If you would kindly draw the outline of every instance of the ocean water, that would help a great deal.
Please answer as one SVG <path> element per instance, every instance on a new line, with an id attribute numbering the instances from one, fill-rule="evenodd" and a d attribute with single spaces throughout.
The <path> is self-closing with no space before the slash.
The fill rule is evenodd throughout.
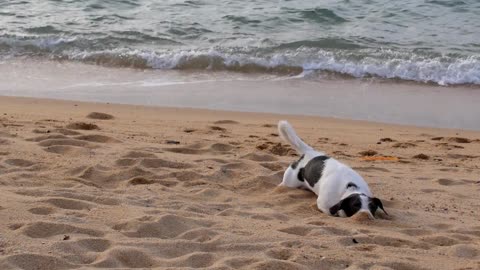
<path id="1" fill-rule="evenodd" d="M 77 62 L 119 68 L 151 69 L 160 72 L 168 70 L 260 74 L 271 76 L 303 78 L 307 80 L 335 76 L 359 78 L 377 78 L 445 85 L 480 85 L 480 0 L 346 0 L 342 1 L 320 0 L 163 0 L 9 0 L 0 2 L 0 61 L 33 59 Z"/>

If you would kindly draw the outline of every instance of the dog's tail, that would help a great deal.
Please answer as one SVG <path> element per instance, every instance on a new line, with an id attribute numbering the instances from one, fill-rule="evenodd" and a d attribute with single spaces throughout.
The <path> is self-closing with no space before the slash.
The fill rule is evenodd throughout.
<path id="1" fill-rule="evenodd" d="M 309 151 L 314 149 L 308 145 L 300 139 L 296 133 L 293 128 L 287 121 L 283 120 L 281 120 L 278 124 L 278 130 L 281 137 L 286 141 L 291 144 L 294 149 L 300 154 L 303 154 Z"/>

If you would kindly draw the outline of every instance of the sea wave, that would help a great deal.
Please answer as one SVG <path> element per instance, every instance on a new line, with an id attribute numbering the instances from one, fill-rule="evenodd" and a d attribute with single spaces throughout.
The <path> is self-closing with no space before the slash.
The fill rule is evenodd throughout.
<path id="1" fill-rule="evenodd" d="M 75 61 L 111 67 L 123 67 L 145 69 L 160 69 L 220 71 L 228 71 L 248 73 L 270 73 L 286 76 L 297 76 L 308 78 L 313 74 L 330 73 L 340 74 L 358 78 L 375 77 L 389 79 L 396 79 L 444 85 L 473 84 L 480 84 L 480 55 L 459 55 L 434 53 L 420 50 L 414 51 L 386 50 L 361 47 L 342 49 L 325 46 L 325 48 L 318 48 L 308 45 L 320 43 L 309 41 L 285 44 L 272 47 L 217 47 L 205 49 L 184 49 L 142 50 L 126 48 L 97 48 L 91 46 L 81 39 L 64 37 L 56 38 L 43 38 L 37 39 L 23 38 L 12 40 L 5 36 L 0 39 L 0 55 L 6 56 L 39 56 L 57 60 Z M 328 42 L 344 42 L 348 41 L 341 40 Z"/>
<path id="2" fill-rule="evenodd" d="M 189 50 L 185 51 L 152 52 L 144 51 L 127 51 L 121 52 L 117 51 L 70 54 L 69 59 L 109 66 L 162 69 L 193 70 L 203 70 L 216 71 L 223 70 L 250 73 L 262 72 L 275 73 L 283 75 L 291 75 L 308 74 L 314 72 L 333 72 L 357 78 L 374 77 L 389 79 L 397 79 L 429 83 L 436 83 L 440 85 L 475 84 L 480 84 L 480 57 L 472 56 L 456 58 L 445 56 L 440 56 L 429 58 L 411 53 L 407 58 L 404 54 L 399 54 L 395 52 L 383 53 L 383 57 L 374 57 L 375 53 L 368 54 L 368 50 L 364 50 L 362 55 L 353 53 L 349 54 L 324 51 L 317 51 L 313 54 L 305 54 L 303 50 L 285 51 L 263 55 L 254 55 L 242 53 L 229 53 L 218 50 Z"/>

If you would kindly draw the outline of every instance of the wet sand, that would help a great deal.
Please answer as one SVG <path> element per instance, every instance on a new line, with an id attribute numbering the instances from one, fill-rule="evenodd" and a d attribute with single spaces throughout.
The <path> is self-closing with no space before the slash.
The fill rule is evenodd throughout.
<path id="1" fill-rule="evenodd" d="M 0 97 L 0 262 L 0 269 L 57 269 L 128 268 L 187 269 L 195 268 L 226 269 L 480 269 L 480 227 L 478 195 L 480 188 L 480 132 L 461 130 L 424 128 L 317 117 L 120 105 L 24 98 Z M 298 157 L 278 136 L 275 124 L 281 119 L 289 120 L 306 142 L 353 167 L 365 178 L 375 196 L 381 198 L 390 216 L 380 215 L 374 222 L 357 217 L 347 219 L 327 216 L 316 209 L 314 195 L 308 191 L 275 187 L 280 183 L 284 169 Z"/>
<path id="2" fill-rule="evenodd" d="M 445 87 L 416 83 L 398 83 L 393 80 L 381 82 L 375 79 L 354 80 L 345 78 L 315 79 L 278 77 L 273 74 L 246 74 L 240 73 L 161 70 L 147 70 L 110 68 L 76 63 L 50 62 L 41 61 L 11 62 L 0 63 L 0 74 L 9 80 L 0 80 L 0 95 L 48 98 L 170 107 L 181 107 L 253 112 L 277 113 L 319 116 L 434 127 L 480 130 L 480 86 L 465 86 Z"/>

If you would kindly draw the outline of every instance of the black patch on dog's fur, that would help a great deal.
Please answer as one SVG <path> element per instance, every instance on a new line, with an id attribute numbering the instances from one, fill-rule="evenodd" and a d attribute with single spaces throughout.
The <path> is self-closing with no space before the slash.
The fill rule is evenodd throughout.
<path id="1" fill-rule="evenodd" d="M 355 193 L 342 200 L 338 203 L 330 208 L 329 210 L 331 215 L 336 215 L 338 211 L 343 210 L 348 218 L 352 216 L 360 210 L 362 206 L 361 195 L 356 193 Z"/>
<path id="2" fill-rule="evenodd" d="M 300 160 L 294 161 L 291 165 L 292 169 L 296 169 L 298 165 L 305 156 L 304 154 L 298 159 Z"/>
<path id="3" fill-rule="evenodd" d="M 349 189 L 347 188 L 354 187 L 356 189 L 358 189 L 358 186 L 355 184 L 351 182 L 348 183 L 346 188 Z"/>
<path id="4" fill-rule="evenodd" d="M 380 199 L 376 198 L 369 198 L 369 206 L 368 204 L 369 209 L 373 216 L 374 215 L 375 215 L 376 210 L 379 208 L 386 214 L 388 215 L 388 213 L 384 210 L 383 205 Z"/>
<path id="5" fill-rule="evenodd" d="M 303 168 L 299 170 L 304 170 L 302 173 L 302 179 L 305 179 L 312 188 L 320 179 L 323 173 L 324 168 L 325 166 L 325 162 L 331 157 L 325 156 L 317 156 L 309 161 L 304 168 Z M 299 179 L 300 177 L 300 171 L 299 173 Z"/>
<path id="6" fill-rule="evenodd" d="M 304 182 L 304 176 L 305 168 L 300 168 L 299 173 L 298 171 L 297 177 L 300 182 Z"/>

